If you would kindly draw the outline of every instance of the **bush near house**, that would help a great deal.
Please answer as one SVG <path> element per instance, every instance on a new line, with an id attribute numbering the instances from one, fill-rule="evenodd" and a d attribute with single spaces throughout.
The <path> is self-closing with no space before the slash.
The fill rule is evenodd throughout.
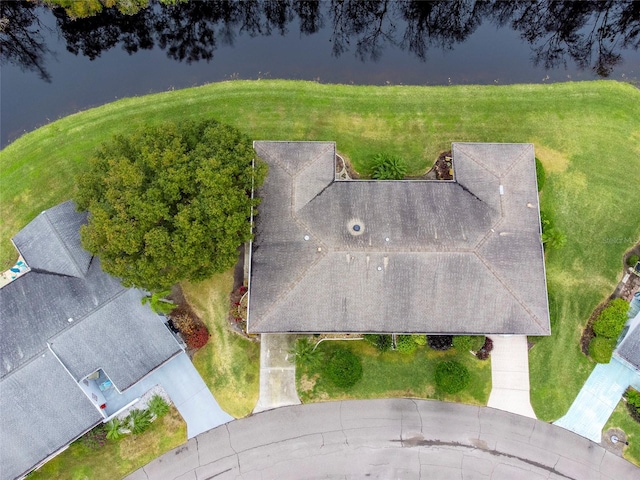
<path id="1" fill-rule="evenodd" d="M 362 377 L 362 364 L 359 357 L 349 350 L 345 349 L 339 349 L 332 354 L 327 363 L 324 371 L 328 379 L 336 386 L 344 388 L 349 388 L 356 384 Z"/>
<path id="2" fill-rule="evenodd" d="M 386 154 L 376 154 L 373 160 L 373 165 L 371 177 L 378 180 L 400 180 L 404 178 L 407 172 L 407 166 L 404 160 L 397 156 Z"/>
<path id="3" fill-rule="evenodd" d="M 417 350 L 418 345 L 414 339 L 414 335 L 398 335 L 396 338 L 396 350 L 401 353 L 406 354 L 412 354 Z"/>
<path id="4" fill-rule="evenodd" d="M 616 340 L 622 331 L 627 320 L 627 314 L 629 307 L 629 303 L 623 299 L 618 298 L 611 301 L 594 322 L 593 329 L 596 336 Z"/>
<path id="5" fill-rule="evenodd" d="M 450 394 L 459 392 L 468 386 L 471 378 L 471 376 L 467 368 L 463 365 L 455 361 L 445 361 L 438 364 L 435 371 L 435 381 L 438 388 L 445 392 Z"/>
<path id="6" fill-rule="evenodd" d="M 613 351 L 615 347 L 615 340 L 603 337 L 597 337 L 592 338 L 589 344 L 589 355 L 595 362 L 600 363 L 609 363 L 611 359 Z"/>
<path id="7" fill-rule="evenodd" d="M 391 335 L 379 334 L 365 334 L 363 337 L 365 341 L 372 345 L 382 352 L 390 350 L 392 346 L 392 339 Z"/>
<path id="8" fill-rule="evenodd" d="M 537 187 L 539 192 L 543 190 L 546 180 L 546 174 L 543 166 L 541 161 L 536 157 L 535 158 L 536 171 Z"/>
<path id="9" fill-rule="evenodd" d="M 630 387 L 629 387 L 624 396 L 625 400 L 626 398 L 627 409 L 630 415 L 636 422 L 640 423 L 640 392 Z"/>
<path id="10" fill-rule="evenodd" d="M 486 360 L 488 359 L 493 348 L 493 342 L 490 337 L 485 337 L 485 341 L 484 344 L 480 350 L 476 353 L 476 357 L 480 360 Z"/>
<path id="11" fill-rule="evenodd" d="M 445 351 L 451 348 L 453 344 L 453 337 L 450 335 L 427 335 L 427 343 L 430 348 L 436 350 Z"/>
<path id="12" fill-rule="evenodd" d="M 636 254 L 631 254 L 627 259 L 627 264 L 629 267 L 633 267 L 637 264 L 640 259 L 640 257 Z"/>
<path id="13" fill-rule="evenodd" d="M 485 336 L 475 336 L 461 335 L 453 336 L 453 347 L 460 351 L 468 351 L 477 352 L 484 346 L 485 342 Z"/>

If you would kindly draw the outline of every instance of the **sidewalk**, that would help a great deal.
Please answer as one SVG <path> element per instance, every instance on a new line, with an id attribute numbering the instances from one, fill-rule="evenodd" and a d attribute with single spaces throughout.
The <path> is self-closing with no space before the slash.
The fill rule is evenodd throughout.
<path id="1" fill-rule="evenodd" d="M 301 403 L 297 395 L 295 377 L 295 365 L 292 361 L 292 356 L 289 352 L 297 336 L 293 335 L 273 334 L 261 334 L 260 374 L 260 390 L 259 399 L 253 413 L 256 413 L 284 406 L 297 405 Z"/>
<path id="2" fill-rule="evenodd" d="M 494 408 L 514 413 L 531 418 L 536 418 L 530 403 L 530 393 L 527 336 L 490 336 L 493 343 L 493 350 L 491 354 L 492 382 L 492 388 L 488 402 L 488 406 Z"/>

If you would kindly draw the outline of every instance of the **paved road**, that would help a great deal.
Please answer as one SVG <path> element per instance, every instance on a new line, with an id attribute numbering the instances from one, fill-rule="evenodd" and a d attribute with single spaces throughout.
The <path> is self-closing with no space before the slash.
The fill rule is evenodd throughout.
<path id="1" fill-rule="evenodd" d="M 131 480 L 279 479 L 373 478 L 388 479 L 490 479 L 494 480 L 543 479 L 640 479 L 640 469 L 590 441 L 556 426 L 496 409 L 424 400 L 386 399 L 320 403 L 279 408 L 226 424 L 192 439 L 186 444 L 156 459 L 127 478 Z"/>

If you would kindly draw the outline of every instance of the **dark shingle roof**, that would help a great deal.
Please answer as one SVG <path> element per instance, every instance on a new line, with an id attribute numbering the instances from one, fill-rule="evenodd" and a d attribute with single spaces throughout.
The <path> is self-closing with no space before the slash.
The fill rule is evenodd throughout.
<path id="1" fill-rule="evenodd" d="M 255 223 L 250 280 L 249 330 L 255 332 L 369 332 L 549 334 L 549 322 L 533 150 L 531 144 L 452 144 L 456 181 L 335 181 L 335 144 L 326 142 L 254 142 L 256 153 L 269 164 L 269 175 L 257 194 L 263 199 Z"/>
<path id="2" fill-rule="evenodd" d="M 640 311 L 634 318 L 632 323 L 635 327 L 629 332 L 617 348 L 616 353 L 622 358 L 639 370 L 640 370 Z"/>
<path id="3" fill-rule="evenodd" d="M 141 303 L 143 291 L 124 288 L 118 281 L 101 270 L 99 260 L 81 249 L 78 231 L 87 216 L 76 212 L 73 203 L 67 202 L 42 213 L 13 238 L 31 270 L 0 289 L 0 371 L 1 479 L 12 478 L 20 475 L 102 420 L 102 416 L 76 383 L 101 367 L 120 391 L 129 387 L 182 350 L 158 316 Z"/>

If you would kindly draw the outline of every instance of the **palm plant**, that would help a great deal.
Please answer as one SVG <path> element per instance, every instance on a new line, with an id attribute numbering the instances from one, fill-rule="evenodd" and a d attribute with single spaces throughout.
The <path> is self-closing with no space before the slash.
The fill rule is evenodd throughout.
<path id="1" fill-rule="evenodd" d="M 160 314 L 167 314 L 171 312 L 177 305 L 170 301 L 165 298 L 170 292 L 170 290 L 163 290 L 163 291 L 152 293 L 151 295 L 143 297 L 141 301 L 143 305 L 149 303 L 150 307 L 155 313 Z"/>
<path id="2" fill-rule="evenodd" d="M 374 158 L 373 164 L 374 164 L 371 177 L 379 180 L 399 180 L 403 179 L 407 172 L 407 168 L 406 164 L 402 158 L 396 156 L 385 154 L 377 154 Z"/>
<path id="3" fill-rule="evenodd" d="M 106 424 L 107 430 L 106 438 L 112 440 L 117 440 L 123 436 L 123 432 L 121 430 L 123 426 L 121 420 L 117 418 L 113 418 Z"/>
<path id="4" fill-rule="evenodd" d="M 147 410 L 133 409 L 127 417 L 127 422 L 129 428 L 133 434 L 138 434 L 142 433 L 150 426 L 151 422 L 151 413 Z"/>
<path id="5" fill-rule="evenodd" d="M 169 405 L 161 396 L 156 394 L 151 399 L 148 404 L 148 408 L 152 415 L 159 418 L 165 415 L 169 412 Z"/>
<path id="6" fill-rule="evenodd" d="M 315 344 L 307 337 L 298 339 L 289 351 L 289 353 L 295 357 L 296 364 L 299 366 L 312 366 L 317 364 L 319 360 L 319 354 L 315 350 Z"/>

